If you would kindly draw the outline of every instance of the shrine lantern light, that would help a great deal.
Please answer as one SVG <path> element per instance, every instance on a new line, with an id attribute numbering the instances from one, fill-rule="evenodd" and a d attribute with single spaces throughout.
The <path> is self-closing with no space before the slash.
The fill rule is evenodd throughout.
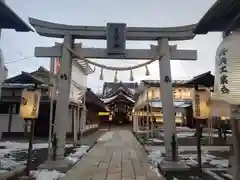
<path id="1" fill-rule="evenodd" d="M 240 104 L 240 88 L 239 90 L 240 84 L 240 52 L 239 48 L 240 42 L 240 32 L 232 32 L 230 35 L 223 39 L 217 50 L 215 62 L 215 71 L 214 92 L 212 98 L 216 100 L 219 100 L 224 101 L 230 104 Z"/>
<path id="2" fill-rule="evenodd" d="M 24 119 L 34 119 L 38 118 L 39 110 L 40 100 L 41 96 L 41 92 L 38 90 L 28 90 L 24 89 L 22 92 L 21 102 L 20 109 L 20 117 L 22 117 Z"/>

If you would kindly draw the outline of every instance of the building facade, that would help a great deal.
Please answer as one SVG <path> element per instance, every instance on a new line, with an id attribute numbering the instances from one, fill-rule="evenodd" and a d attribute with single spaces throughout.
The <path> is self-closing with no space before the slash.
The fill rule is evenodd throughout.
<path id="1" fill-rule="evenodd" d="M 50 104 L 51 86 L 49 86 L 50 78 L 49 71 L 42 67 L 35 71 L 30 73 L 23 72 L 19 75 L 8 79 L 4 81 L 2 90 L 2 94 L 0 102 L 0 132 L 3 137 L 7 137 L 11 136 L 15 137 L 19 137 L 23 136 L 26 129 L 25 122 L 19 115 L 21 95 L 23 89 L 32 87 L 35 84 L 39 84 L 38 87 L 41 91 L 42 96 L 40 102 L 39 116 L 36 120 L 35 135 L 43 137 L 44 136 L 48 136 L 49 127 L 50 111 Z M 66 124 L 68 134 L 73 135 L 75 127 L 73 126 L 78 126 L 78 131 L 80 127 L 79 122 L 83 111 L 85 108 L 86 114 L 86 124 L 98 122 L 98 111 L 103 111 L 105 107 L 104 103 L 88 88 L 83 89 L 79 84 L 72 80 L 71 87 L 69 97 L 69 108 L 68 115 L 69 123 Z M 55 116 L 56 101 L 56 97 L 54 97 L 53 102 L 53 120 Z M 86 107 L 84 108 L 83 103 L 83 98 L 86 98 L 85 103 Z"/>
<path id="2" fill-rule="evenodd" d="M 182 125 L 195 126 L 197 120 L 201 121 L 202 124 L 207 124 L 206 120 L 209 118 L 210 112 L 210 103 L 211 91 L 209 87 L 205 86 L 200 83 L 193 83 L 193 79 L 189 80 L 173 81 L 173 96 L 175 112 L 175 120 L 177 124 Z M 157 123 L 161 124 L 163 123 L 162 106 L 161 96 L 160 89 L 160 81 L 156 80 L 142 80 L 137 90 L 139 95 L 134 107 L 135 114 L 144 118 L 139 119 L 146 119 L 147 114 L 149 113 L 151 118 L 156 120 Z"/>

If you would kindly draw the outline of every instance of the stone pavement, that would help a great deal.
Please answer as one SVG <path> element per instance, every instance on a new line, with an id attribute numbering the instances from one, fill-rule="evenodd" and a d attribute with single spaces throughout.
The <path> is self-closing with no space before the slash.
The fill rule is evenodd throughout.
<path id="1" fill-rule="evenodd" d="M 161 178 L 157 177 L 157 174 L 150 169 L 150 165 L 148 163 L 147 154 L 130 131 L 128 130 L 119 130 L 115 129 L 112 134 L 108 132 L 111 137 L 103 139 L 99 142 L 67 173 L 67 175 L 62 179 L 67 180 L 160 180 Z"/>

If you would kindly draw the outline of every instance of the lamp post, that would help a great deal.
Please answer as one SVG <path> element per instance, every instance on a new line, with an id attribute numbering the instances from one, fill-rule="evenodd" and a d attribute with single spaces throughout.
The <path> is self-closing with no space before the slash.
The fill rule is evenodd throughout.
<path id="1" fill-rule="evenodd" d="M 150 109 L 151 117 L 150 115 L 151 127 L 151 137 L 153 140 L 153 136 L 154 130 L 153 129 L 154 127 L 153 120 L 152 105 L 152 95 L 153 97 L 152 91 L 149 87 L 148 90 L 148 101 L 150 101 Z"/>

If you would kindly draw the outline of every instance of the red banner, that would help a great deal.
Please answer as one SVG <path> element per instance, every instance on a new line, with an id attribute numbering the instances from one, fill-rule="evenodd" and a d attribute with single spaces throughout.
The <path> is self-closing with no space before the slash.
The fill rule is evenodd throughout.
<path id="1" fill-rule="evenodd" d="M 55 74 L 59 74 L 61 65 L 60 64 L 60 59 L 59 58 L 55 58 L 55 65 L 54 72 Z"/>

